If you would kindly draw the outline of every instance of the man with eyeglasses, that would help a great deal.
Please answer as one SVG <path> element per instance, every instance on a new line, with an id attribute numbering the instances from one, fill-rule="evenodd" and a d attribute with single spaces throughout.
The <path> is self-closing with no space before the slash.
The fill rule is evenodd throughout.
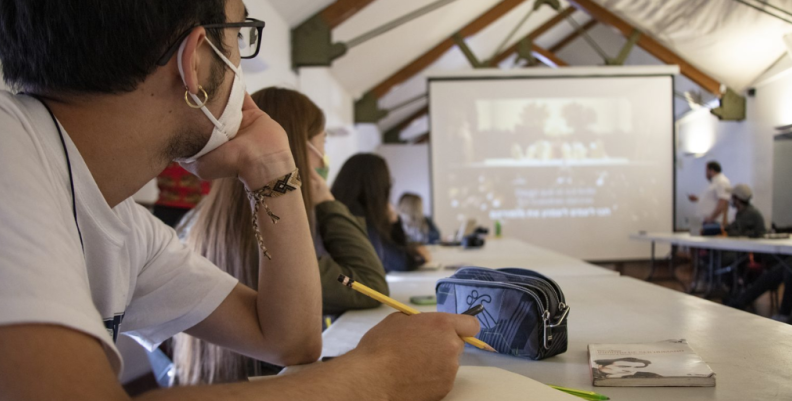
<path id="1" fill-rule="evenodd" d="M 272 260 L 261 256 L 259 292 L 243 286 L 180 243 L 174 232 L 128 199 L 174 159 L 205 180 L 236 176 L 253 192 L 295 171 L 285 131 L 254 105 L 245 90 L 240 59 L 257 55 L 264 22 L 248 18 L 241 0 L 165 0 L 131 1 L 81 0 L 0 0 L 0 55 L 5 81 L 20 94 L 0 93 L 0 398 L 7 400 L 119 400 L 128 398 L 116 379 L 122 362 L 114 343 L 119 333 L 127 333 L 150 348 L 181 331 L 259 360 L 286 366 L 314 362 L 321 352 L 321 297 L 317 263 L 300 192 L 272 184 L 285 192 L 284 196 L 269 198 L 255 221 Z M 378 400 L 438 400 L 450 391 L 463 347 L 459 336 L 474 336 L 478 329 L 476 318 L 438 314 L 392 315 L 370 331 L 355 350 L 342 357 L 295 374 L 261 382 L 167 389 L 143 395 L 147 399 Z M 273 225 L 268 212 L 276 212 L 281 222 Z"/>

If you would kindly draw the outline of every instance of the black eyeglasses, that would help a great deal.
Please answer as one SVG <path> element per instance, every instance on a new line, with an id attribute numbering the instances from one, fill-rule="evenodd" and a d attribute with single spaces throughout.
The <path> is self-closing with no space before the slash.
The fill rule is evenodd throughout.
<path id="1" fill-rule="evenodd" d="M 266 22 L 251 18 L 246 18 L 244 22 L 233 23 L 213 24 L 196 25 L 180 35 L 178 39 L 173 43 L 158 61 L 158 66 L 163 66 L 167 64 L 187 36 L 197 27 L 203 27 L 207 29 L 241 28 L 238 37 L 240 55 L 242 59 L 248 59 L 256 57 L 260 50 L 262 33 Z"/>

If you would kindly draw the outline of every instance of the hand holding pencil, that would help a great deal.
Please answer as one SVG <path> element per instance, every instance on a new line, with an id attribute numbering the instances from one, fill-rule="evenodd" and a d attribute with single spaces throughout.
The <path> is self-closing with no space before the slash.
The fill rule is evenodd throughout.
<path id="1" fill-rule="evenodd" d="M 409 306 L 395 300 L 368 287 L 355 281 L 348 277 L 341 274 L 338 279 L 340 283 L 353 289 L 401 312 L 407 315 L 416 315 L 421 313 L 419 311 Z M 469 344 L 481 349 L 493 352 L 497 352 L 495 349 L 477 338 L 470 336 L 463 336 L 462 340 Z"/>

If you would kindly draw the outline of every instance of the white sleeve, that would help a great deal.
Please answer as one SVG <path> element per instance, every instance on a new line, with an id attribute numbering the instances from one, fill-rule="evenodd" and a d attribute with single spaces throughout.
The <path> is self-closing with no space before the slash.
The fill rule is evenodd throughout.
<path id="1" fill-rule="evenodd" d="M 31 324 L 51 324 L 65 326 L 91 335 L 102 343 L 115 369 L 121 365 L 118 355 L 92 299 L 84 258 L 71 208 L 71 195 L 63 178 L 48 166 L 61 164 L 65 165 L 65 159 L 45 160 L 43 146 L 29 131 L 33 129 L 26 120 L 23 126 L 21 112 L 0 98 L 0 179 L 0 272 L 0 325 Z"/>
<path id="2" fill-rule="evenodd" d="M 174 230 L 157 219 L 142 207 L 130 204 L 134 209 L 138 239 L 142 241 L 147 252 L 145 265 L 139 273 L 131 303 L 126 310 L 122 329 L 144 346 L 150 349 L 176 334 L 190 328 L 204 320 L 223 302 L 239 281 L 220 269 L 203 257 L 191 251 L 187 246 L 180 242 Z"/>
<path id="3" fill-rule="evenodd" d="M 731 185 L 727 181 L 723 180 L 718 180 L 715 190 L 716 190 L 716 194 L 719 200 L 727 200 L 727 201 L 731 199 Z"/>

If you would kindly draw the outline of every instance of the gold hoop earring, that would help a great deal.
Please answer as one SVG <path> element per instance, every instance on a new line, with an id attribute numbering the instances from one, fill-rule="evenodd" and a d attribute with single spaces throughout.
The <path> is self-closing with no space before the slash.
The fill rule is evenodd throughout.
<path id="1" fill-rule="evenodd" d="M 206 91 L 199 84 L 198 89 L 202 94 L 204 98 L 201 104 L 194 104 L 189 100 L 189 96 L 190 94 L 189 89 L 185 91 L 185 93 L 184 97 L 186 102 L 188 106 L 194 109 L 199 109 L 205 106 L 207 102 L 209 97 Z"/>

